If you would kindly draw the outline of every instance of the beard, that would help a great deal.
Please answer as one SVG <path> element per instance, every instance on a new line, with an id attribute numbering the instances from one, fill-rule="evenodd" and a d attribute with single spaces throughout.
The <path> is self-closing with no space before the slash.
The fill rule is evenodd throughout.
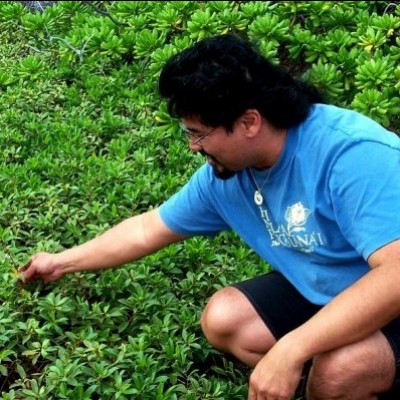
<path id="1" fill-rule="evenodd" d="M 212 161 L 213 162 L 209 164 L 212 166 L 214 175 L 219 179 L 224 180 L 230 179 L 231 178 L 236 175 L 236 172 L 229 169 L 224 166 L 220 163 L 219 163 L 217 159 L 203 150 L 199 151 L 203 156 Z"/>
<path id="2" fill-rule="evenodd" d="M 230 170 L 225 168 L 223 168 L 217 169 L 219 168 L 215 165 L 212 166 L 214 175 L 219 179 L 223 180 L 227 180 L 231 178 L 236 175 L 236 172 Z"/>

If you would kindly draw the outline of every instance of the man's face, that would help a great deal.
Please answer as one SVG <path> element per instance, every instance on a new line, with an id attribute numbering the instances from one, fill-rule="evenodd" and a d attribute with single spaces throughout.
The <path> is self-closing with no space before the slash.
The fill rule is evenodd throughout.
<path id="1" fill-rule="evenodd" d="M 233 147 L 235 141 L 233 137 L 236 132 L 227 133 L 223 127 L 207 127 L 194 120 L 183 118 L 181 126 L 189 140 L 189 146 L 192 151 L 201 153 L 206 158 L 208 163 L 212 166 L 215 176 L 221 179 L 228 179 L 234 176 L 241 168 L 238 164 L 238 160 L 235 155 L 237 148 Z"/>

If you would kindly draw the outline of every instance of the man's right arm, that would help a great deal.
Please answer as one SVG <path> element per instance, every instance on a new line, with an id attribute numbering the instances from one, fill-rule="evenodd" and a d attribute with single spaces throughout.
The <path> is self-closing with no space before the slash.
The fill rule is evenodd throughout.
<path id="1" fill-rule="evenodd" d="M 161 219 L 158 208 L 140 215 L 128 218 L 99 236 L 81 245 L 68 249 L 56 254 L 40 253 L 34 255 L 26 266 L 21 271 L 26 280 L 42 279 L 45 283 L 56 280 L 69 273 L 84 271 L 91 271 L 120 266 L 131 261 L 137 260 L 158 250 L 172 243 L 184 240 L 185 236 L 177 234 L 170 230 Z"/>

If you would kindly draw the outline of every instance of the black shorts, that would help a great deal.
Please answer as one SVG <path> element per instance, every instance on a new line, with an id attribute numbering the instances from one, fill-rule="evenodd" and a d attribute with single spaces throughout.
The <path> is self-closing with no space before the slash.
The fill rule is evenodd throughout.
<path id="1" fill-rule="evenodd" d="M 322 307 L 311 303 L 303 297 L 291 283 L 278 272 L 271 272 L 264 275 L 242 282 L 231 285 L 238 289 L 246 296 L 271 332 L 277 340 L 304 323 L 322 308 Z M 391 399 L 396 400 L 400 399 L 400 317 L 390 323 L 381 330 L 387 339 L 393 351 L 396 362 L 396 375 L 392 391 L 388 394 L 382 395 L 381 399 Z M 305 382 L 300 389 L 300 392 L 304 390 Z M 305 370 L 306 373 L 311 364 L 309 363 Z M 306 380 L 306 376 L 302 378 Z"/>

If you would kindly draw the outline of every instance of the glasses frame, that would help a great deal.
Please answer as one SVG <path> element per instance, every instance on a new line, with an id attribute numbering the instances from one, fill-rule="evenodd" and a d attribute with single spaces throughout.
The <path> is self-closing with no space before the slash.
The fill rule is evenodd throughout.
<path id="1" fill-rule="evenodd" d="M 180 127 L 189 141 L 192 145 L 197 145 L 199 144 L 208 136 L 214 131 L 219 127 L 214 127 L 210 128 L 207 132 L 203 133 L 198 132 L 194 132 L 190 129 L 186 127 L 183 123 L 180 123 Z"/>

